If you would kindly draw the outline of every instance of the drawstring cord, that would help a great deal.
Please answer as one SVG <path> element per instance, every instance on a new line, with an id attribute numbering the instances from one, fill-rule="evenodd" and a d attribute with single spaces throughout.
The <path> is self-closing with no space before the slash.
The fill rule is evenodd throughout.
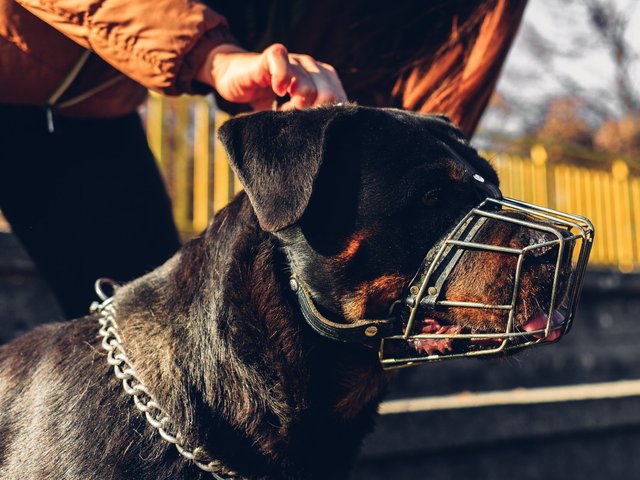
<path id="1" fill-rule="evenodd" d="M 54 133 L 55 129 L 53 114 L 53 108 L 65 108 L 77 104 L 122 80 L 124 77 L 121 75 L 111 78 L 87 91 L 72 98 L 59 103 L 58 101 L 73 83 L 86 63 L 92 52 L 89 50 L 84 50 L 76 62 L 54 91 L 45 102 L 45 108 L 48 133 Z"/>

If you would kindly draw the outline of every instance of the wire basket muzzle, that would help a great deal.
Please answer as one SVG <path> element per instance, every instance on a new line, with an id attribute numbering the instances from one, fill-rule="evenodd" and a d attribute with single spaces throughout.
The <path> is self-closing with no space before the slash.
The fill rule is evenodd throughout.
<path id="1" fill-rule="evenodd" d="M 594 234 L 593 225 L 586 218 L 507 198 L 500 199 L 488 198 L 468 213 L 430 249 L 408 288 L 402 303 L 403 326 L 400 334 L 383 338 L 380 348 L 380 360 L 384 368 L 396 368 L 453 358 L 497 354 L 503 352 L 556 341 L 571 329 Z M 510 261 L 500 263 L 514 269 L 499 278 L 510 278 L 509 284 L 499 286 L 503 296 L 481 302 L 447 298 L 446 286 L 459 263 L 464 261 L 466 252 L 484 252 L 511 257 Z M 530 288 L 532 282 L 542 282 L 538 291 L 544 291 L 544 297 L 535 300 L 543 309 L 524 325 L 516 321 L 523 294 L 524 277 Z M 512 242 L 487 241 L 486 232 L 502 227 L 529 232 L 529 241 L 515 247 Z M 474 311 L 474 317 L 498 315 L 505 319 L 503 328 L 487 331 L 470 328 L 464 317 Z M 528 270 L 528 262 L 537 258 L 544 258 L 547 275 L 543 278 L 534 278 Z M 440 325 L 437 320 L 424 320 L 445 310 L 456 318 L 456 325 Z"/>

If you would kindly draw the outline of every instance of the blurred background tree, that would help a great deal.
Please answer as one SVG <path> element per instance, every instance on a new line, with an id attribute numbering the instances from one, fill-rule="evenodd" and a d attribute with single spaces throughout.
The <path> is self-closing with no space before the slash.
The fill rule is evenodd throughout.
<path id="1" fill-rule="evenodd" d="M 541 142 L 548 148 L 551 160 L 555 160 L 609 168 L 613 158 L 623 158 L 633 170 L 640 171 L 640 94 L 638 77 L 640 73 L 640 8 L 636 0 L 531 0 L 525 14 L 524 23 L 506 65 L 504 73 L 481 125 L 479 141 L 483 147 L 515 151 L 527 151 L 533 143 Z"/>

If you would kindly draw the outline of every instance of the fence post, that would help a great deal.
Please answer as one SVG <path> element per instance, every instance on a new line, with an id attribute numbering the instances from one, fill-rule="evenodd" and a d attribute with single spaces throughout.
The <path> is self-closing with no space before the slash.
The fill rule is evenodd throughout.
<path id="1" fill-rule="evenodd" d="M 629 190 L 629 170 L 627 164 L 621 160 L 615 160 L 612 164 L 612 174 L 615 186 L 614 195 L 614 214 L 616 221 L 616 229 L 618 257 L 618 268 L 623 272 L 629 272 L 633 270 L 633 234 Z"/>
<path id="2" fill-rule="evenodd" d="M 189 137 L 189 101 L 188 97 L 181 97 L 175 100 L 175 110 L 173 138 L 174 144 L 173 160 L 174 168 L 174 181 L 175 189 L 173 202 L 174 204 L 174 214 L 177 226 L 181 231 L 192 233 L 193 228 L 190 216 L 191 199 L 189 193 L 191 187 L 189 175 L 189 165 L 191 157 L 190 152 Z"/>
<path id="3" fill-rule="evenodd" d="M 549 184 L 550 184 L 547 172 L 547 168 L 548 154 L 546 148 L 541 144 L 534 144 L 531 149 L 530 155 L 534 170 L 534 174 L 531 179 L 532 183 L 533 198 L 534 202 L 544 206 L 550 206 L 549 201 Z"/>
<path id="4" fill-rule="evenodd" d="M 632 211 L 633 224 L 634 228 L 633 230 L 634 258 L 634 265 L 640 264 L 640 181 L 637 177 L 630 180 L 630 203 Z"/>
<path id="5" fill-rule="evenodd" d="M 214 173 L 213 177 L 214 181 L 213 192 L 213 210 L 216 212 L 226 205 L 230 198 L 229 186 L 232 179 L 231 173 L 225 149 L 216 135 L 214 142 Z M 228 118 L 226 115 L 216 110 L 215 121 L 215 129 L 217 133 L 219 128 Z"/>
<path id="6" fill-rule="evenodd" d="M 149 143 L 151 150 L 160 166 L 164 166 L 163 132 L 164 110 L 165 99 L 158 94 L 151 92 L 146 104 L 146 130 Z"/>
<path id="7" fill-rule="evenodd" d="M 193 181 L 193 228 L 196 233 L 206 228 L 211 214 L 209 206 L 211 202 L 209 194 L 210 176 L 210 104 L 204 99 L 198 99 L 194 105 L 194 158 Z"/>

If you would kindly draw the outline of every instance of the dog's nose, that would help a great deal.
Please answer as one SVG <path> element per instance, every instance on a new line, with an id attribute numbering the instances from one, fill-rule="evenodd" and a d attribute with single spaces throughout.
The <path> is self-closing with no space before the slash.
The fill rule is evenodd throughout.
<path id="1" fill-rule="evenodd" d="M 540 258 L 552 252 L 556 253 L 558 249 L 559 240 L 557 236 L 551 233 L 536 230 L 529 240 L 529 246 L 533 247 L 530 252 L 533 256 Z M 571 237 L 571 232 L 565 229 L 558 229 L 558 231 L 564 239 Z M 536 248 L 535 245 L 542 245 Z"/>
<path id="2" fill-rule="evenodd" d="M 518 229 L 516 233 L 511 239 L 510 246 L 521 249 L 526 247 L 528 251 L 527 254 L 541 259 L 546 255 L 553 251 L 557 251 L 557 243 L 558 238 L 554 235 L 550 233 L 530 228 L 523 227 Z"/>
<path id="3" fill-rule="evenodd" d="M 528 246 L 535 247 L 531 250 L 531 254 L 536 257 L 540 258 L 548 254 L 553 250 L 557 248 L 557 245 L 554 243 L 550 243 L 558 238 L 549 233 L 545 232 L 535 231 L 535 233 L 530 237 L 528 242 Z M 540 245 L 540 247 L 536 247 L 536 245 Z"/>

